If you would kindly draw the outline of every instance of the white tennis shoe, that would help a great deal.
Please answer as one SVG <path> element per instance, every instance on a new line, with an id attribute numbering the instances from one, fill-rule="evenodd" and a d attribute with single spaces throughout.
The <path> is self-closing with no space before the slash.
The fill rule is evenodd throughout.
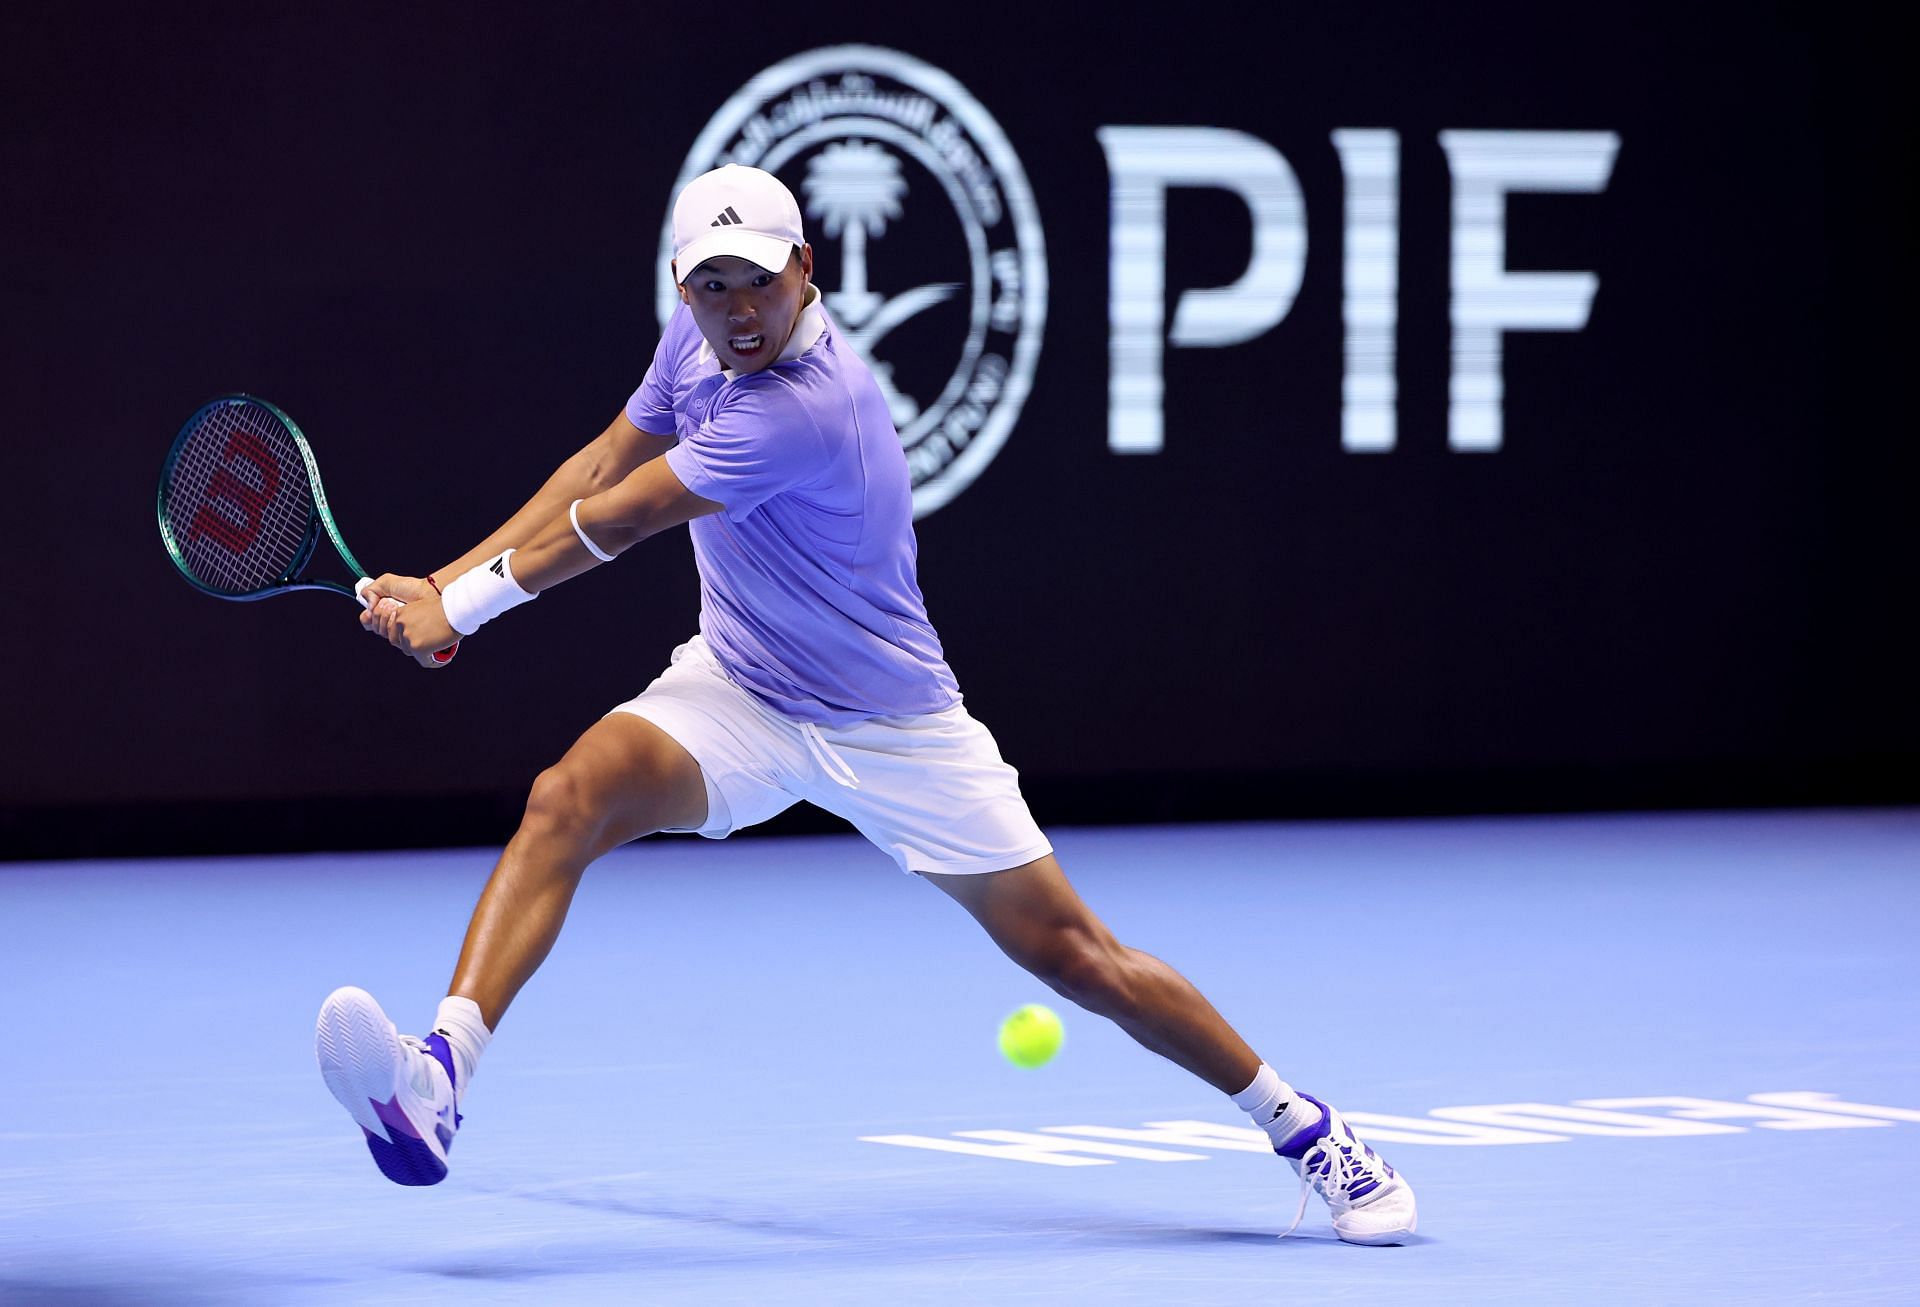
<path id="1" fill-rule="evenodd" d="M 1331 1211 L 1335 1233 L 1345 1242 L 1368 1245 L 1397 1245 L 1414 1233 L 1417 1221 L 1415 1197 L 1409 1183 L 1356 1135 L 1336 1110 L 1309 1095 L 1299 1095 L 1322 1110 L 1321 1121 L 1295 1134 L 1286 1144 L 1275 1148 L 1298 1171 L 1302 1182 L 1299 1208 L 1292 1224 L 1281 1237 L 1292 1234 L 1304 1215 L 1310 1191 L 1319 1193 Z"/>
<path id="2" fill-rule="evenodd" d="M 326 1085 L 362 1129 L 370 1151 L 381 1172 L 396 1183 L 415 1186 L 437 1184 L 448 1174 L 447 1153 L 462 1119 L 457 1111 L 456 1070 L 446 1039 L 435 1032 L 424 1040 L 399 1033 L 370 994 L 356 987 L 342 987 L 329 996 L 318 1013 L 315 1053 Z"/>

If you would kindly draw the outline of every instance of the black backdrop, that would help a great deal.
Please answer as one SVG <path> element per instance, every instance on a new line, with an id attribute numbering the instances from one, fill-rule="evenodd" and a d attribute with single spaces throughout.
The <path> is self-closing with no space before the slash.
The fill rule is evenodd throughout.
<path id="1" fill-rule="evenodd" d="M 1002 451 L 961 495 L 919 524 L 923 586 L 971 704 L 1023 772 L 1043 820 L 1920 799 L 1920 712 L 1904 675 L 1913 577 L 1911 426 L 1901 380 L 1912 282 L 1901 188 L 1912 154 L 1879 53 L 1844 47 L 1829 9 L 1355 6 L 1237 16 L 1164 6 L 1055 19 L 1042 10 L 795 9 L 747 3 L 723 7 L 387 8 L 286 16 L 270 6 L 160 7 L 140 18 L 53 7 L 5 21 L 3 269 L 8 579 L 0 833 L 12 855 L 496 840 L 530 777 L 606 707 L 639 690 L 694 624 L 698 594 L 684 538 L 663 538 L 486 630 L 448 674 L 421 673 L 353 630 L 347 605 L 324 595 L 228 606 L 193 595 L 170 571 L 152 527 L 153 479 L 173 429 L 211 394 L 244 389 L 280 402 L 311 435 L 349 542 L 374 570 L 428 570 L 484 534 L 619 408 L 653 347 L 657 228 L 696 135 L 753 73 L 803 51 L 856 41 L 904 51 L 949 73 L 990 111 L 1026 168 L 1045 235 L 1051 297 L 1032 393 Z M 1203 125 L 1244 131 L 1284 154 L 1303 191 L 1310 245 L 1298 300 L 1277 328 L 1230 348 L 1166 350 L 1165 451 L 1122 456 L 1107 449 L 1109 168 L 1095 132 L 1104 125 Z M 1507 266 L 1595 272 L 1600 286 L 1584 331 L 1506 335 L 1504 447 L 1476 455 L 1447 448 L 1450 180 L 1441 131 L 1614 131 L 1622 144 L 1604 192 L 1509 199 Z M 1334 129 L 1392 128 L 1401 139 L 1397 448 L 1368 456 L 1341 450 L 1343 184 Z M 1248 208 L 1222 190 L 1174 189 L 1167 200 L 1167 298 L 1234 280 L 1249 259 Z"/>

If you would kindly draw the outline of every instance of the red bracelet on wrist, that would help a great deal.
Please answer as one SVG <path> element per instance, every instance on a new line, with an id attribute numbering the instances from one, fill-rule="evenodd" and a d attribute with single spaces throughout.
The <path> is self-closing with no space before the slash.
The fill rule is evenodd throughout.
<path id="1" fill-rule="evenodd" d="M 450 660 L 458 650 L 460 642 L 457 638 L 454 643 L 446 649 L 436 652 L 434 656 L 437 661 L 444 664 Z M 434 576 L 430 574 L 424 578 L 437 595 L 443 593 Z"/>

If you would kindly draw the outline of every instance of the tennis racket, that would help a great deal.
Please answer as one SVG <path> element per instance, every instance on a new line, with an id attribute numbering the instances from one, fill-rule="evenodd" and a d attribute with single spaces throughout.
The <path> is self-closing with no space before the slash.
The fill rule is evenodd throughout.
<path id="1" fill-rule="evenodd" d="M 300 590 L 323 590 L 343 594 L 368 607 L 364 592 L 371 582 L 344 542 L 331 512 L 311 448 L 296 423 L 273 403 L 238 393 L 214 399 L 192 414 L 176 436 L 162 469 L 157 500 L 158 527 L 168 555 L 187 581 L 202 592 L 226 600 L 251 601 Z M 353 580 L 335 580 L 309 572 L 323 535 Z M 432 655 L 441 664 L 452 659 L 459 642 Z"/>

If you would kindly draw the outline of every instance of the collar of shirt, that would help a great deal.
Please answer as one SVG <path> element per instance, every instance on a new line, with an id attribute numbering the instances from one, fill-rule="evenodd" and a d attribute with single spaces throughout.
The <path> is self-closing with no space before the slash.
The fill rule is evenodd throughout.
<path id="1" fill-rule="evenodd" d="M 783 351 L 774 362 L 778 364 L 798 358 L 814 345 L 825 331 L 827 325 L 820 293 L 816 286 L 808 284 L 801 313 Z M 709 362 L 717 362 L 717 355 L 710 344 L 702 340 L 698 361 L 702 367 Z M 722 367 L 719 372 L 730 382 L 738 378 L 733 370 Z"/>

